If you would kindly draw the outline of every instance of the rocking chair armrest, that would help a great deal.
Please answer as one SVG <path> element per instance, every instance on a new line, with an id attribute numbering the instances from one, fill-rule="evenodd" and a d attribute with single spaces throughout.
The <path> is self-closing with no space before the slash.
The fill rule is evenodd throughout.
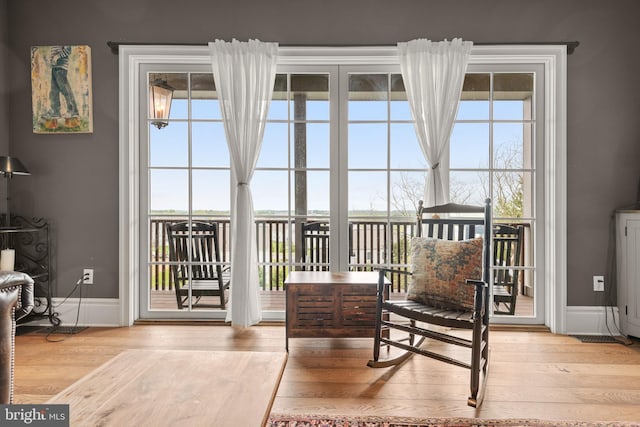
<path id="1" fill-rule="evenodd" d="M 379 271 L 379 283 L 383 283 L 384 282 L 383 278 L 386 273 L 392 273 L 408 275 L 413 275 L 413 273 L 409 271 L 389 268 L 386 268 L 382 267 L 384 268 L 376 268 L 377 271 Z"/>
<path id="2" fill-rule="evenodd" d="M 379 272 L 378 287 L 378 295 L 384 295 L 385 293 L 385 274 L 389 272 L 390 273 L 395 273 L 408 275 L 412 275 L 414 273 L 404 270 L 400 270 L 389 268 L 382 267 L 375 269 Z M 390 288 L 392 284 L 387 282 L 386 286 Z"/>
<path id="3" fill-rule="evenodd" d="M 485 281 L 481 280 L 470 279 L 466 279 L 466 283 L 472 285 L 476 286 L 476 290 L 481 290 L 484 288 L 488 288 L 488 284 Z"/>
<path id="4" fill-rule="evenodd" d="M 475 287 L 474 310 L 475 314 L 476 313 L 482 314 L 485 309 L 484 305 L 485 301 L 485 293 L 488 289 L 488 284 L 481 280 L 467 279 L 465 284 L 474 285 Z"/>

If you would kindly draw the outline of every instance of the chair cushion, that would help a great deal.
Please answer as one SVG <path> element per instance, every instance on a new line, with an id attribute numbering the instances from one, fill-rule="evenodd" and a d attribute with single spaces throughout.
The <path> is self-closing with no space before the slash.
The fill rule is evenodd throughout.
<path id="1" fill-rule="evenodd" d="M 475 287 L 465 283 L 466 279 L 482 280 L 482 270 L 483 242 L 481 237 L 462 241 L 453 241 L 422 237 L 413 237 L 411 241 L 411 255 L 412 263 L 407 295 L 407 299 L 442 307 L 458 309 L 473 310 Z"/>

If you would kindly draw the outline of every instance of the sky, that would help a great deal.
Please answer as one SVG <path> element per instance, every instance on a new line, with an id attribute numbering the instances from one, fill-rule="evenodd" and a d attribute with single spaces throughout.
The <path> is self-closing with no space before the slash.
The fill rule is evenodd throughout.
<path id="1" fill-rule="evenodd" d="M 347 158 L 349 211 L 387 211 L 387 161 L 395 171 L 390 174 L 391 188 L 397 195 L 401 179 L 421 184 L 427 163 L 418 144 L 407 101 L 350 101 L 348 107 L 349 116 Z M 193 173 L 193 210 L 230 211 L 229 171 L 225 169 L 230 163 L 218 102 L 211 100 L 192 100 L 192 118 L 211 121 L 194 121 L 191 128 Z M 189 148 L 188 143 L 189 129 L 187 121 L 172 121 L 188 118 L 188 102 L 182 98 L 172 102 L 170 124 L 160 130 L 150 125 L 149 165 L 153 168 L 151 172 L 150 210 L 155 211 L 173 210 L 186 211 L 189 203 L 188 180 Z M 451 169 L 469 169 L 486 168 L 489 163 L 489 140 L 492 132 L 495 147 L 506 146 L 522 150 L 522 135 L 526 128 L 520 123 L 495 123 L 492 130 L 488 122 L 490 111 L 490 101 L 461 101 L 451 140 Z M 279 120 L 287 120 L 287 101 L 272 101 L 261 152 L 251 186 L 256 211 L 287 211 L 286 190 L 288 186 L 287 162 L 293 163 L 293 156 L 288 154 L 289 126 L 293 136 L 293 126 Z M 329 101 L 307 101 L 307 161 L 308 211 L 329 211 L 329 179 Z M 523 120 L 522 101 L 501 101 L 493 103 L 493 120 Z M 452 172 L 452 180 L 477 186 L 480 178 L 477 171 Z M 482 204 L 484 196 L 480 190 L 471 191 L 471 203 Z M 516 166 L 523 167 L 521 158 Z"/>

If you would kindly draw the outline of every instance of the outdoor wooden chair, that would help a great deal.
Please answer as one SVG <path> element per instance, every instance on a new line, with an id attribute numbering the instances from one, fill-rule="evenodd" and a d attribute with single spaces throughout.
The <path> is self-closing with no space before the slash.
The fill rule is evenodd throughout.
<path id="1" fill-rule="evenodd" d="M 467 401 L 470 406 L 478 407 L 482 402 L 488 369 L 489 349 L 489 309 L 490 305 L 488 285 L 490 279 L 491 237 L 491 204 L 488 198 L 484 207 L 449 204 L 426 208 L 419 204 L 416 236 L 411 239 L 411 271 L 384 269 L 380 271 L 377 298 L 376 330 L 374 337 L 373 359 L 367 365 L 371 367 L 387 367 L 400 364 L 413 354 L 418 354 L 470 370 L 470 394 Z M 406 300 L 389 300 L 389 291 L 384 284 L 384 277 L 387 272 L 409 274 L 409 281 Z M 458 358 L 429 347 L 425 342 L 427 338 L 469 349 L 467 357 Z M 381 359 L 380 354 L 383 347 L 390 356 L 392 347 L 400 348 L 401 354 Z M 452 329 L 470 330 L 471 338 L 463 338 L 448 331 Z"/>
<path id="2" fill-rule="evenodd" d="M 302 270 L 313 271 L 329 271 L 329 258 L 330 226 L 328 222 L 315 221 L 302 224 L 301 256 Z M 349 224 L 349 251 L 350 257 L 353 253 L 352 241 L 353 229 L 352 224 Z"/>
<path id="3" fill-rule="evenodd" d="M 179 309 L 188 307 L 190 298 L 193 306 L 225 309 L 228 298 L 228 290 L 230 286 L 230 269 L 222 266 L 219 245 L 217 224 L 212 222 L 192 222 L 190 226 L 188 222 L 180 222 L 176 223 L 167 223 L 166 228 L 169 245 L 169 253 L 177 303 Z M 212 299 L 210 298 L 201 302 L 202 297 L 218 297 Z M 219 303 L 211 303 L 219 298 Z"/>
<path id="4" fill-rule="evenodd" d="M 302 256 L 301 261 L 303 264 L 302 270 L 319 271 L 329 271 L 329 222 L 317 222 L 302 223 Z"/>
<path id="5" fill-rule="evenodd" d="M 503 224 L 494 225 L 493 243 L 494 276 L 493 291 L 494 313 L 499 314 L 514 315 L 519 288 L 519 280 L 521 272 L 518 268 L 514 268 L 522 265 L 521 258 L 522 254 L 523 234 L 523 228 L 520 224 L 515 226 Z"/>

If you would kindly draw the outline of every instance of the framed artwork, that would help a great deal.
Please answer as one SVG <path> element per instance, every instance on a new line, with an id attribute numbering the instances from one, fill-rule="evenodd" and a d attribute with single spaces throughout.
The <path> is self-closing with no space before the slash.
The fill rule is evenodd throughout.
<path id="1" fill-rule="evenodd" d="M 91 52 L 90 47 L 85 45 L 73 46 L 61 46 L 31 46 L 31 70 L 33 125 L 33 132 L 41 134 L 62 133 L 93 133 L 91 62 Z"/>

